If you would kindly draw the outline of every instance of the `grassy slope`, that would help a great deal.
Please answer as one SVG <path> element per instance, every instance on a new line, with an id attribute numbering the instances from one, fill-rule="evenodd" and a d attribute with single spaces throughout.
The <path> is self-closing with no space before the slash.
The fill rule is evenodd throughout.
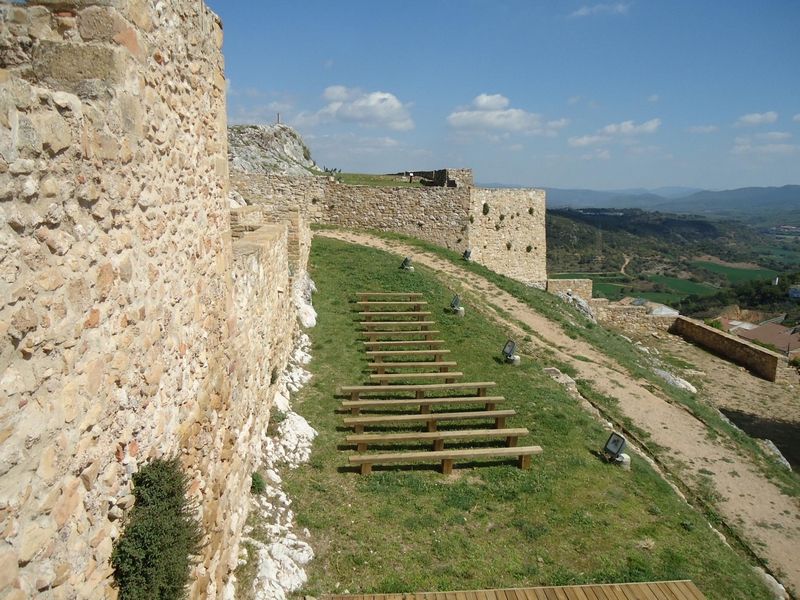
<path id="1" fill-rule="evenodd" d="M 767 269 L 746 269 L 731 267 L 703 261 L 693 261 L 692 264 L 712 272 L 724 274 L 731 283 L 742 281 L 765 279 L 780 275 L 780 272 Z"/>
<path id="2" fill-rule="evenodd" d="M 709 598 L 768 598 L 749 566 L 721 542 L 698 515 L 681 501 L 647 464 L 634 457 L 634 470 L 630 474 L 607 464 L 596 455 L 608 434 L 542 371 L 542 364 L 528 360 L 515 370 L 496 360 L 506 336 L 472 310 L 459 320 L 443 312 L 453 294 L 442 287 L 428 269 L 418 265 L 414 274 L 398 271 L 396 256 L 323 238 L 314 238 L 311 273 L 319 290 L 314 302 L 321 318 L 312 332 L 315 377 L 305 389 L 297 409 L 320 432 L 310 463 L 284 476 L 287 489 L 293 499 L 299 525 L 310 530 L 317 557 L 309 567 L 310 580 L 302 594 L 445 590 L 550 584 L 692 578 Z M 345 468 L 351 448 L 347 448 L 336 386 L 364 382 L 366 362 L 356 324 L 354 292 L 363 291 L 423 291 L 445 339 L 467 380 L 490 379 L 499 383 L 499 392 L 519 414 L 508 425 L 528 427 L 533 434 L 521 443 L 540 443 L 546 450 L 527 472 L 516 469 L 511 461 L 498 461 L 473 468 L 457 464 L 457 478 L 443 478 L 431 464 L 401 469 L 386 467 L 365 478 Z M 545 297 L 543 310 L 557 310 L 556 303 Z"/>

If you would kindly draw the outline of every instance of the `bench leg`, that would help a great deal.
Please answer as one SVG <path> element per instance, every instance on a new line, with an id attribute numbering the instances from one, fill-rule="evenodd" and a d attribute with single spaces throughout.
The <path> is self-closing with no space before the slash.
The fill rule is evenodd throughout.
<path id="1" fill-rule="evenodd" d="M 443 459 L 442 464 L 442 472 L 444 475 L 448 475 L 452 474 L 453 466 L 453 459 Z"/>
<path id="2" fill-rule="evenodd" d="M 426 332 L 425 335 L 425 340 L 428 341 L 434 340 L 433 339 L 433 335 L 432 333 Z"/>
<path id="3" fill-rule="evenodd" d="M 423 399 L 424 397 L 424 391 L 422 390 L 417 390 L 415 393 L 415 399 Z"/>
<path id="4" fill-rule="evenodd" d="M 437 431 L 437 421 L 435 420 L 431 420 L 427 421 L 427 431 L 429 432 L 433 432 Z"/>
<path id="5" fill-rule="evenodd" d="M 367 450 L 367 443 L 358 443 L 357 446 L 357 452 L 366 452 Z"/>
<path id="6" fill-rule="evenodd" d="M 351 415 L 352 415 L 356 416 L 360 414 L 360 408 L 358 407 L 352 407 L 351 410 Z"/>
<path id="7" fill-rule="evenodd" d="M 448 378 L 450 377 L 446 378 L 445 383 L 450 384 L 454 383 L 455 379 L 453 378 Z"/>
<path id="8" fill-rule="evenodd" d="M 442 359 L 443 355 L 441 354 L 436 354 L 435 357 L 435 362 L 442 362 Z"/>
<path id="9" fill-rule="evenodd" d="M 496 404 L 494 403 L 488 403 L 485 405 L 485 409 L 488 411 L 494 411 L 496 407 Z"/>
<path id="10" fill-rule="evenodd" d="M 372 464 L 370 463 L 362 463 L 361 465 L 360 474 L 364 475 L 372 473 L 371 472 Z"/>
<path id="11" fill-rule="evenodd" d="M 478 396 L 481 397 L 485 397 L 487 394 L 487 389 L 484 387 L 480 387 L 482 388 L 478 388 Z"/>
<path id="12" fill-rule="evenodd" d="M 430 405 L 426 404 L 421 404 L 420 407 L 420 414 L 430 414 Z"/>
<path id="13" fill-rule="evenodd" d="M 518 444 L 518 437 L 516 436 L 508 436 L 506 441 L 507 443 L 507 447 L 516 447 Z"/>
<path id="14" fill-rule="evenodd" d="M 358 391 L 354 391 L 352 392 L 351 393 L 351 398 L 350 396 L 351 401 L 358 401 L 359 399 L 359 393 Z"/>
<path id="15" fill-rule="evenodd" d="M 384 379 L 380 380 L 380 386 L 384 386 L 388 385 L 388 380 Z"/>
<path id="16" fill-rule="evenodd" d="M 506 417 L 497 417 L 495 421 L 495 428 L 498 429 L 504 429 L 506 426 Z"/>
<path id="17" fill-rule="evenodd" d="M 382 363 L 383 361 L 383 357 L 380 355 L 374 357 L 374 362 L 377 363 Z"/>
<path id="18" fill-rule="evenodd" d="M 363 434 L 364 432 L 364 426 L 362 425 L 357 425 L 359 424 L 355 425 L 354 426 L 354 432 L 357 434 Z"/>
<path id="19" fill-rule="evenodd" d="M 434 440 L 433 446 L 433 450 L 436 451 L 443 451 L 444 449 L 444 440 L 442 439 L 436 439 L 438 440 Z"/>
<path id="20" fill-rule="evenodd" d="M 445 365 L 446 366 L 440 366 L 439 368 L 439 372 L 449 372 L 449 367 Z"/>
<path id="21" fill-rule="evenodd" d="M 531 456 L 529 455 L 524 455 L 520 456 L 518 461 L 519 467 L 520 469 L 525 470 L 529 469 L 531 462 Z"/>

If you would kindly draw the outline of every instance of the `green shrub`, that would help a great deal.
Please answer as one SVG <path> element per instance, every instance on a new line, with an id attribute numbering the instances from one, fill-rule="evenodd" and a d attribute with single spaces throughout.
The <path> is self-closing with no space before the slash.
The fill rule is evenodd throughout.
<path id="1" fill-rule="evenodd" d="M 722 324 L 720 320 L 716 319 L 706 319 L 704 322 L 705 325 L 724 331 L 723 325 Z"/>
<path id="2" fill-rule="evenodd" d="M 251 476 L 251 493 L 259 495 L 264 493 L 266 490 L 266 484 L 261 474 L 257 472 L 253 472 Z"/>
<path id="3" fill-rule="evenodd" d="M 120 600 L 158 599 L 162 600 L 186 597 L 192 560 L 201 550 L 202 528 L 195 515 L 196 504 L 187 498 L 190 479 L 182 470 L 179 458 L 166 459 L 154 459 L 133 476 L 133 492 L 135 503 L 125 520 L 123 534 L 114 543 L 111 561 Z"/>
<path id="4" fill-rule="evenodd" d="M 800 355 L 796 356 L 795 356 L 790 360 L 789 361 L 789 365 L 796 368 L 800 368 Z"/>
<path id="5" fill-rule="evenodd" d="M 489 213 L 489 205 L 488 203 L 484 203 L 483 206 L 483 215 L 488 215 Z"/>
<path id="6" fill-rule="evenodd" d="M 526 252 L 530 253 L 532 250 L 533 249 L 531 245 L 528 245 L 526 248 Z"/>

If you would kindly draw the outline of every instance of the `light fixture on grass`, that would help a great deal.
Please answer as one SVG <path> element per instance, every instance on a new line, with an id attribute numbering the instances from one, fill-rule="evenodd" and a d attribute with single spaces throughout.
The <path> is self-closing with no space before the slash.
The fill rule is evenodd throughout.
<path id="1" fill-rule="evenodd" d="M 403 261 L 400 268 L 406 270 L 410 270 L 414 267 L 411 267 L 411 262 L 412 258 L 411 256 L 407 256 Z"/>
<path id="2" fill-rule="evenodd" d="M 604 454 L 611 460 L 618 461 L 626 446 L 626 441 L 624 437 L 616 432 L 612 432 L 609 437 L 603 449 Z"/>
<path id="3" fill-rule="evenodd" d="M 450 304 L 451 309 L 455 310 L 459 308 L 460 302 L 460 297 L 457 293 Z"/>
<path id="4" fill-rule="evenodd" d="M 514 364 L 515 366 L 520 364 L 520 357 L 515 355 L 515 352 L 517 344 L 515 341 L 509 339 L 506 343 L 502 351 L 503 356 L 505 357 L 505 361 L 508 363 Z"/>
<path id="5" fill-rule="evenodd" d="M 463 253 L 463 259 L 467 261 L 470 261 L 471 259 L 471 254 L 472 250 L 468 248 Z"/>

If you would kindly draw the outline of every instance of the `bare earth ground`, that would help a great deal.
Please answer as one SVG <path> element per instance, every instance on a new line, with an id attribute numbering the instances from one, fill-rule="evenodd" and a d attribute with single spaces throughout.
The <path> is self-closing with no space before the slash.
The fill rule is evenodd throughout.
<path id="1" fill-rule="evenodd" d="M 638 427 L 651 435 L 649 440 L 663 448 L 658 457 L 685 486 L 693 490 L 709 478 L 722 498 L 716 508 L 727 522 L 738 527 L 751 549 L 766 562 L 783 584 L 800 591 L 800 500 L 784 495 L 777 486 L 764 476 L 750 458 L 742 455 L 729 443 L 719 438 L 711 439 L 704 424 L 678 405 L 672 403 L 582 339 L 574 340 L 565 335 L 562 328 L 481 277 L 415 247 L 358 232 L 324 230 L 314 234 L 389 251 L 400 256 L 413 255 L 416 262 L 440 271 L 442 277 L 458 291 L 479 293 L 538 333 L 531 345 L 551 350 L 558 361 L 572 365 L 581 379 L 590 380 L 596 391 L 618 400 L 622 411 Z M 735 407 L 753 412 L 753 398 L 763 399 L 758 410 L 765 415 L 777 414 L 800 421 L 800 400 L 795 389 L 762 381 L 744 371 L 664 333 L 664 339 L 649 339 L 644 343 L 651 347 L 658 345 L 659 351 L 672 352 L 706 376 L 687 377 L 699 388 L 698 399 L 720 407 Z M 491 317 L 513 331 L 518 327 L 496 312 Z M 592 362 L 575 359 L 575 355 L 587 358 Z"/>

